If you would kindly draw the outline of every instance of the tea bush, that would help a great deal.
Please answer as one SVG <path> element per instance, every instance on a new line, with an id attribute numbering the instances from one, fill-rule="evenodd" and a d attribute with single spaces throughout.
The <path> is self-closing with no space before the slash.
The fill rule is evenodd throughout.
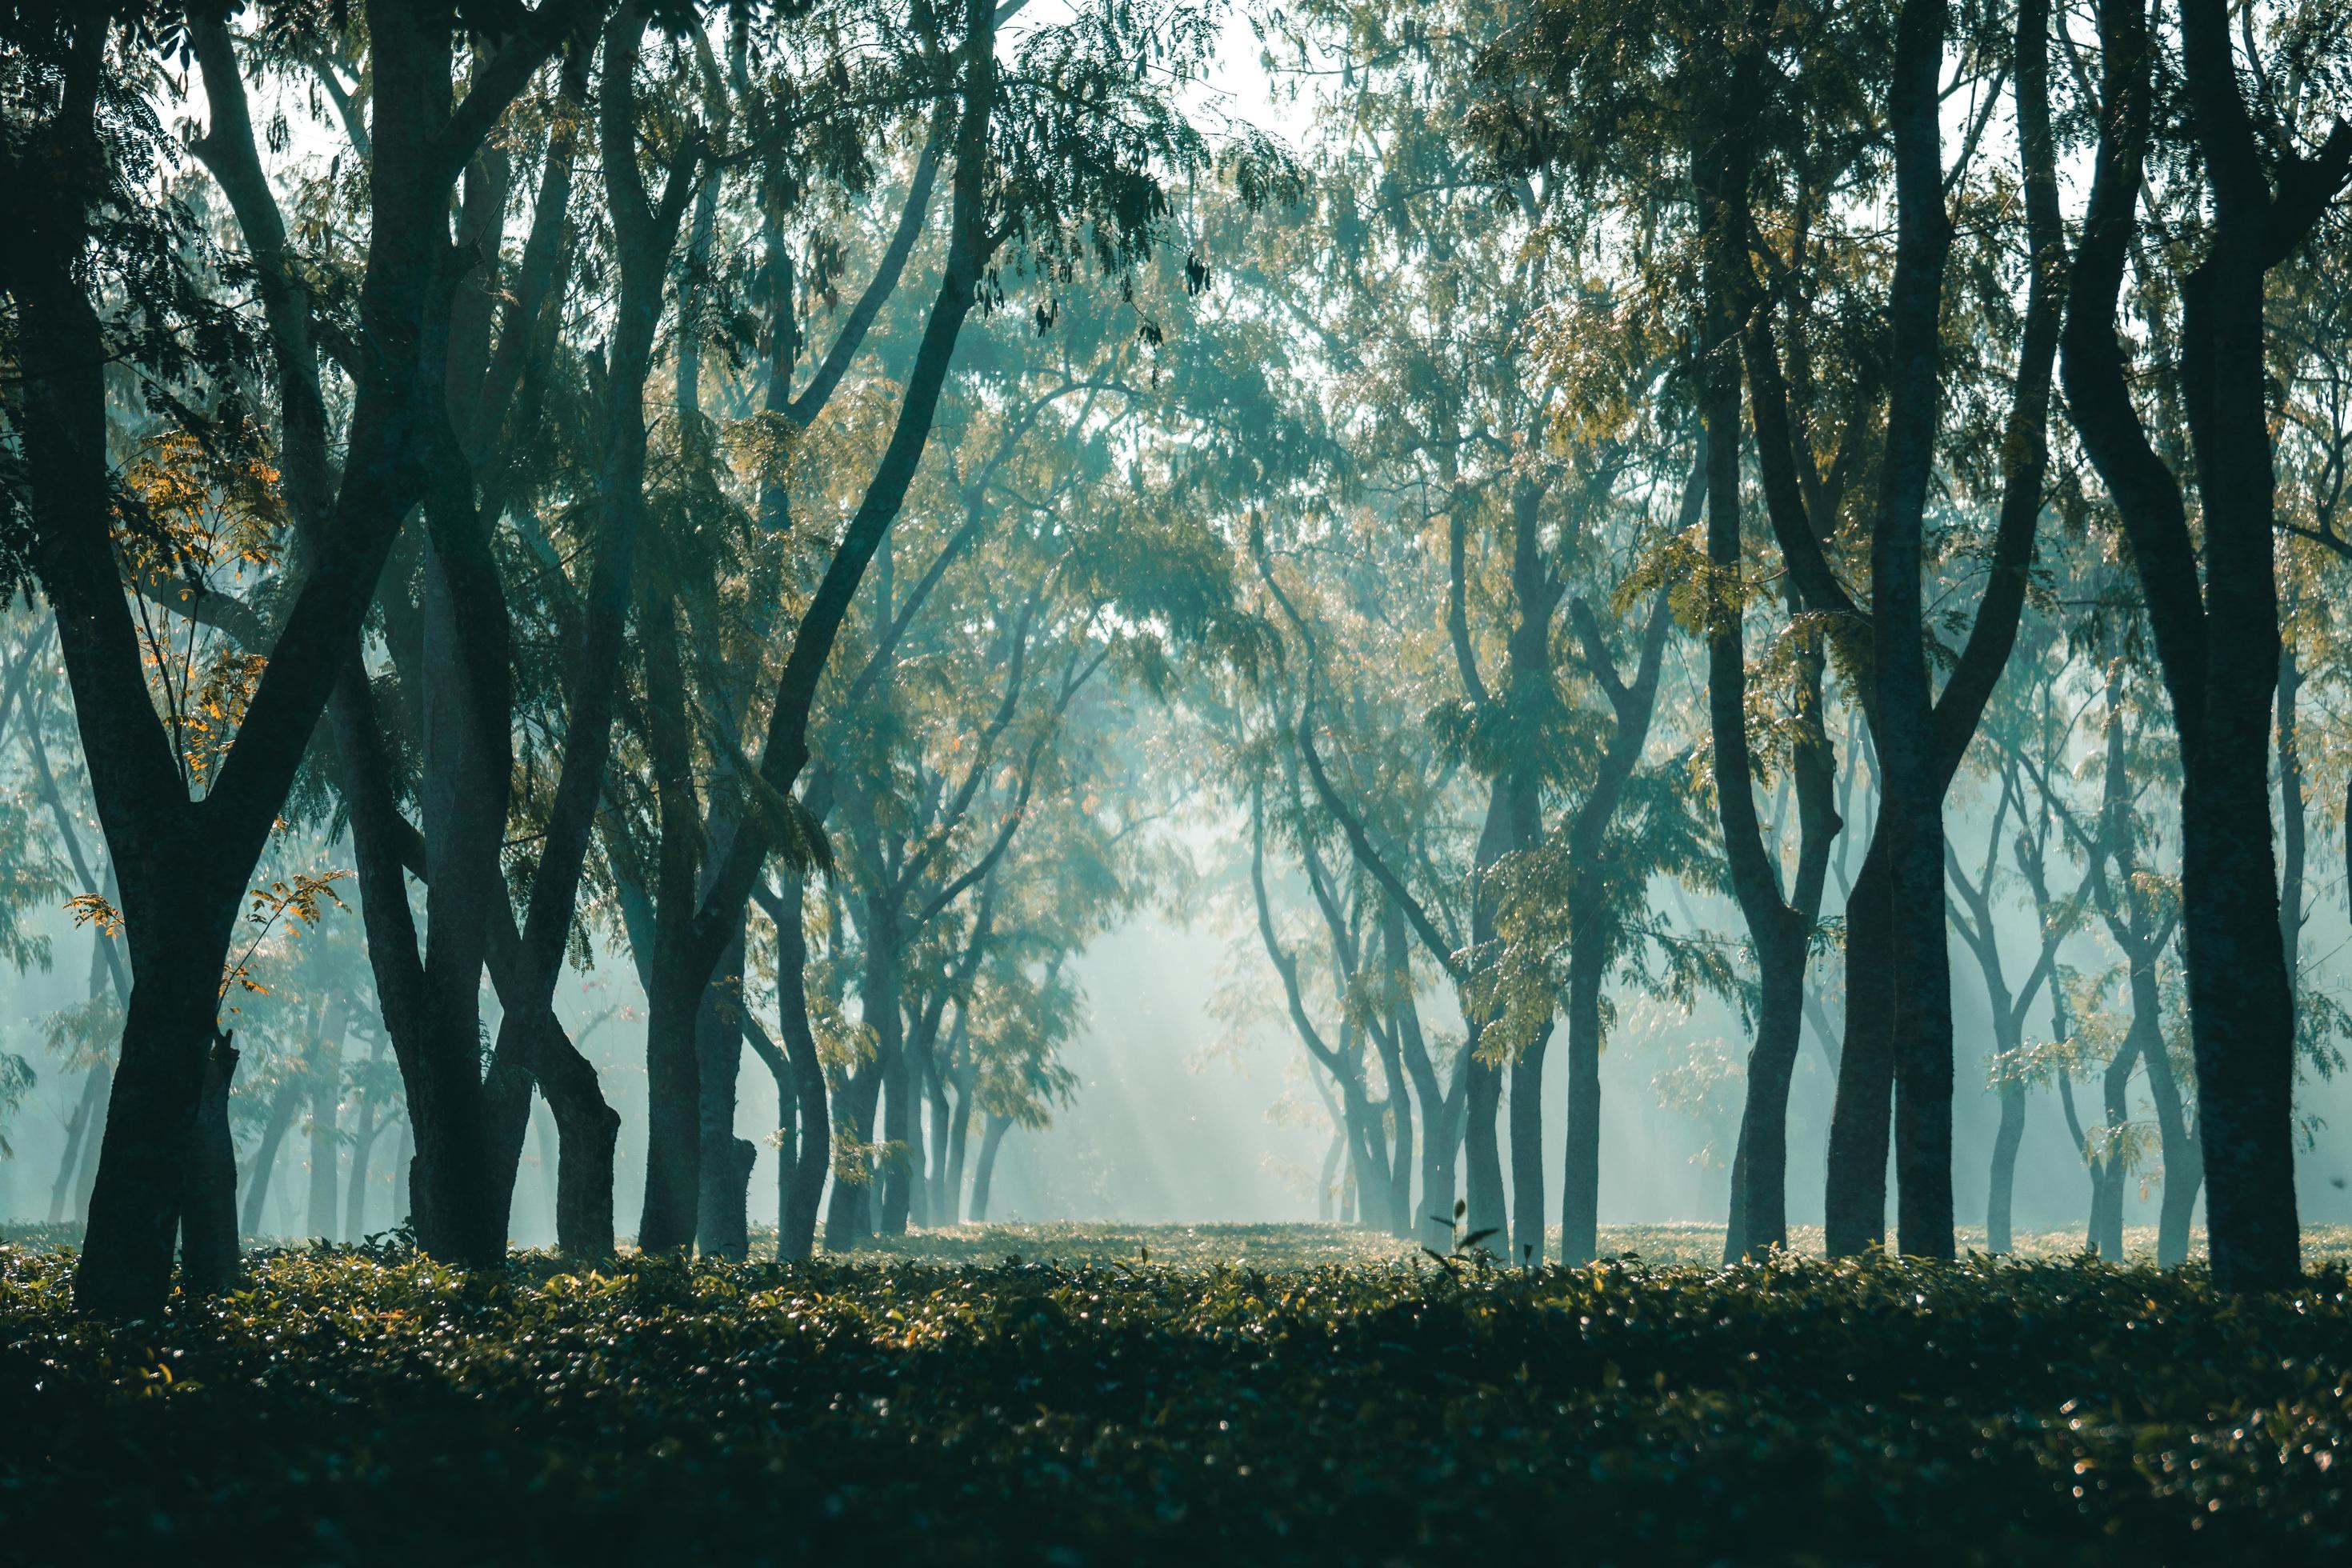
<path id="1" fill-rule="evenodd" d="M 985 1231 L 955 1246 L 1019 1243 L 1021 1260 L 886 1258 L 729 1266 L 631 1258 L 578 1272 L 542 1254 L 469 1277 L 394 1249 L 285 1250 L 251 1257 L 245 1289 L 154 1325 L 104 1329 L 69 1315 L 70 1251 L 0 1247 L 0 1556 L 36 1563 L 177 1555 L 187 1560 L 591 1562 L 1457 1563 L 1503 1550 L 1543 1560 L 2342 1561 L 2352 1520 L 2336 1465 L 2352 1442 L 2352 1292 L 2335 1264 L 2290 1298 L 2216 1298 L 2200 1275 L 2067 1262 L 1787 1262 L 1721 1271 L 1621 1260 L 1581 1271 L 1442 1265 L 1332 1229 L 1193 1227 Z"/>

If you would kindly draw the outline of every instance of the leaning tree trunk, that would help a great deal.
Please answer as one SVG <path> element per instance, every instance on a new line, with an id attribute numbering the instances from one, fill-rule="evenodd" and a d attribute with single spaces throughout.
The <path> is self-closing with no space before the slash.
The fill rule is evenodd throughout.
<path id="1" fill-rule="evenodd" d="M 111 1071 L 102 1064 L 88 1072 L 74 1114 L 68 1123 L 67 1135 L 52 1191 L 48 1215 L 49 1223 L 56 1224 L 64 1219 L 68 1199 L 82 1166 L 84 1147 L 96 1147 L 99 1127 L 105 1114 L 107 1093 L 110 1086 Z"/>
<path id="2" fill-rule="evenodd" d="M 771 909 L 772 917 L 781 911 L 785 918 L 777 920 L 780 1027 L 792 1072 L 799 1130 L 791 1180 L 779 1217 L 779 1258 L 794 1261 L 813 1256 L 821 1198 L 834 1160 L 828 1087 L 810 1025 L 805 987 L 806 944 L 799 882 L 788 880 L 782 902 Z"/>
<path id="3" fill-rule="evenodd" d="M 264 1206 L 284 1138 L 290 1127 L 302 1093 L 300 1081 L 290 1077 L 278 1086 L 246 1177 L 246 1197 L 239 1230 L 244 1236 L 260 1235 Z"/>
<path id="4" fill-rule="evenodd" d="M 1987 1250 L 1993 1255 L 2005 1255 L 2013 1251 L 2012 1215 L 2015 1172 L 2026 1119 L 2026 1094 L 2022 1083 L 2004 1083 L 2000 1092 L 2000 1117 L 1990 1165 L 1987 1213 Z M 2014 1051 L 2014 1043 L 2003 1047 L 2004 1055 Z"/>
<path id="5" fill-rule="evenodd" d="M 2200 1142 L 2188 1129 L 2182 1098 L 2160 1027 L 2153 1024 L 2145 1032 L 2143 1052 L 2159 1134 L 2163 1175 L 2159 1208 L 2157 1258 L 2158 1268 L 2177 1268 L 2187 1261 L 2192 1215 L 2204 1173 Z M 2161 1005 L 2151 943 L 2139 942 L 2131 956 L 2131 984 L 2136 1017 L 2158 1018 Z"/>
<path id="6" fill-rule="evenodd" d="M 1013 1125 L 1012 1120 L 991 1113 L 975 1170 L 971 1217 L 975 1224 L 986 1223 L 994 1167 L 1003 1141 Z"/>

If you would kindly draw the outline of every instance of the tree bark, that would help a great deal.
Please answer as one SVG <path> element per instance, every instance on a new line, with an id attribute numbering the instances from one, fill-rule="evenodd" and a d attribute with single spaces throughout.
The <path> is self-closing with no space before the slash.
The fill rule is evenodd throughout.
<path id="1" fill-rule="evenodd" d="M 240 1266 L 236 1228 L 235 1148 L 228 1120 L 228 1104 L 238 1056 L 228 1035 L 221 1034 L 206 1055 L 205 1076 L 198 1097 L 193 1166 L 186 1186 L 188 1200 L 180 1218 L 183 1288 L 189 1297 L 209 1297 L 233 1286 Z"/>
<path id="2" fill-rule="evenodd" d="M 971 1217 L 975 1224 L 984 1224 L 987 1220 L 993 1171 L 1003 1141 L 1013 1125 L 1012 1120 L 991 1113 L 989 1117 L 975 1173 Z"/>
<path id="3" fill-rule="evenodd" d="M 1510 1065 L 1508 1111 L 1511 1150 L 1512 1215 L 1511 1252 L 1514 1260 L 1529 1267 L 1539 1265 L 1546 1256 L 1545 1215 L 1545 1180 L 1541 1108 L 1543 1068 L 1553 1026 L 1549 1021 L 1540 1026 Z M 1571 1115 L 1576 1090 L 1571 1084 Z"/>
<path id="4" fill-rule="evenodd" d="M 740 915 L 736 932 L 720 959 L 719 976 L 704 990 L 696 1022 L 701 1141 L 705 1155 L 698 1173 L 697 1233 L 703 1254 L 739 1261 L 749 1255 L 747 1197 L 734 1129 L 744 1030 L 741 1016 L 745 947 Z"/>

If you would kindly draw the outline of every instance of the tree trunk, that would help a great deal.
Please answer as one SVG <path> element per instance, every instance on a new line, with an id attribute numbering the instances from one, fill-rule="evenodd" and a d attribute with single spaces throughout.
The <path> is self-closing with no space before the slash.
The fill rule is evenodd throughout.
<path id="1" fill-rule="evenodd" d="M 749 1255 L 747 1191 L 735 1125 L 743 1034 L 740 1014 L 745 946 L 740 915 L 720 962 L 719 974 L 704 991 L 696 1021 L 702 1159 L 698 1182 L 698 1238 L 703 1254 L 739 1261 Z"/>
<path id="2" fill-rule="evenodd" d="M 1886 838 L 1874 828 L 1847 902 L 1845 1025 L 1828 1145 L 1824 1203 L 1826 1249 L 1832 1258 L 1851 1256 L 1885 1244 L 1887 1199 L 1886 1183 L 1895 1073 L 1891 970 L 1893 949 Z"/>
<path id="3" fill-rule="evenodd" d="M 2214 1283 L 2225 1290 L 2284 1289 L 2302 1279 L 2294 1164 L 2294 1016 L 2271 832 L 2267 757 L 2282 654 L 2275 563 L 2275 489 L 2263 310 L 2266 271 L 2300 250 L 2352 164 L 2352 133 L 2339 125 L 2315 159 L 2293 159 L 2275 192 L 2255 127 L 2268 117 L 2246 106 L 2225 4 L 2188 0 L 2178 9 L 2182 79 L 2210 197 L 2204 254 L 2182 289 L 2180 379 L 2201 510 L 2201 537 L 2192 532 L 2179 477 L 2149 440 L 2134 402 L 2116 323 L 2124 272 L 2135 245 L 2154 99 L 2150 67 L 2162 47 L 2138 0 L 2109 0 L 2100 7 L 2103 104 L 2099 149 L 2071 294 L 2063 359 L 2070 412 L 2125 523 L 2173 711 L 2182 763 L 2182 923 Z"/>
<path id="4" fill-rule="evenodd" d="M 227 1034 L 218 1035 L 205 1060 L 205 1069 L 197 1104 L 194 1157 L 188 1180 L 186 1205 L 180 1217 L 183 1288 L 191 1298 L 219 1294 L 236 1282 L 240 1255 L 236 1232 L 235 1149 L 228 1119 L 228 1105 L 238 1057 Z"/>
<path id="5" fill-rule="evenodd" d="M 47 1221 L 54 1225 L 65 1218 L 68 1200 L 76 1188 L 76 1179 L 85 1163 L 84 1148 L 95 1148 L 106 1110 L 107 1094 L 111 1083 L 110 1068 L 102 1064 L 92 1068 L 87 1075 L 75 1111 L 68 1121 L 66 1138 L 51 1194 Z"/>
<path id="6" fill-rule="evenodd" d="M 390 1113 L 377 1105 L 384 1037 L 380 1028 L 371 1052 L 369 1076 L 356 1109 L 357 1123 L 347 1184 L 344 1229 L 347 1241 L 357 1244 L 366 1239 L 365 1219 L 373 1148 Z"/>
<path id="7" fill-rule="evenodd" d="M 694 965 L 677 936 L 658 943 L 653 967 L 656 982 L 649 1000 L 647 1039 L 647 1144 L 646 1182 L 637 1241 L 641 1251 L 688 1250 L 694 1245 L 700 1170 L 700 1103 L 697 1021 L 705 987 L 694 981 Z"/>
<path id="8" fill-rule="evenodd" d="M 1400 1239 L 1410 1239 L 1414 1232 L 1412 1206 L 1412 1181 L 1414 1163 L 1414 1124 L 1411 1100 L 1392 1016 L 1389 1027 L 1373 1031 L 1381 1059 L 1391 1135 L 1387 1154 L 1391 1177 L 1382 1217 L 1391 1235 Z"/>
<path id="9" fill-rule="evenodd" d="M 2013 1252 L 2012 1215 L 2015 1173 L 2026 1118 L 2026 1094 L 2022 1083 L 2005 1082 L 2000 1093 L 2000 1117 L 1990 1165 L 1987 1216 L 1987 1250 L 1995 1256 Z"/>
<path id="10" fill-rule="evenodd" d="M 337 1238 L 335 1220 L 340 1149 L 338 1117 L 341 1095 L 341 1056 L 343 1037 L 348 1028 L 351 1008 L 349 998 L 339 993 L 324 1010 L 321 1033 L 307 1077 L 309 1080 L 310 1128 L 306 1233 L 310 1239 L 331 1242 Z"/>
<path id="11" fill-rule="evenodd" d="M 283 1139 L 289 1129 L 305 1088 L 300 1079 L 290 1075 L 278 1087 L 246 1178 L 246 1194 L 240 1228 L 242 1235 L 257 1237 L 261 1232 L 264 1205 L 271 1184 Z"/>
<path id="12" fill-rule="evenodd" d="M 835 1183 L 827 1211 L 824 1242 L 828 1251 L 848 1251 L 872 1233 L 873 1216 L 868 1182 L 840 1180 Z M 850 1075 L 837 1103 L 841 1141 L 853 1149 L 863 1150 L 870 1143 L 874 1119 L 881 1089 L 882 1077 L 878 1062 L 870 1062 Z"/>
<path id="13" fill-rule="evenodd" d="M 975 1224 L 984 1224 L 987 1219 L 993 1170 L 1003 1138 L 1013 1125 L 1010 1119 L 990 1114 L 975 1171 L 971 1216 Z"/>
<path id="14" fill-rule="evenodd" d="M 1588 1265 L 1597 1258 L 1601 1097 L 1599 1069 L 1601 1042 L 1601 1004 L 1606 963 L 1605 941 L 1598 921 L 1580 921 L 1573 923 L 1570 936 L 1565 1175 L 1563 1194 L 1561 1261 L 1570 1268 Z"/>
<path id="15" fill-rule="evenodd" d="M 133 984 L 75 1289 L 76 1310 L 100 1318 L 142 1318 L 155 1315 L 168 1296 L 174 1237 L 193 1193 L 192 1177 L 197 1160 L 214 1152 L 198 1147 L 198 1108 L 206 1086 L 218 1073 L 214 1047 L 218 974 L 211 961 L 227 949 L 226 929 L 236 907 L 232 899 L 205 900 L 220 910 L 220 918 L 198 923 L 168 967 L 152 950 L 133 946 Z M 232 1149 L 227 1245 L 236 1246 Z M 205 934 L 216 926 L 221 934 L 215 942 Z"/>
<path id="16" fill-rule="evenodd" d="M 2200 1141 L 2188 1128 L 2182 1099 L 2160 1025 L 2161 1000 L 2156 974 L 2153 943 L 2140 942 L 2132 952 L 2130 983 L 2136 1019 L 2147 1018 L 2142 1052 L 2159 1133 L 2163 1176 L 2159 1209 L 2157 1260 L 2159 1268 L 2177 1268 L 2188 1260 L 2191 1215 L 2204 1175 Z"/>
<path id="17" fill-rule="evenodd" d="M 1951 1143 L 1954 1067 L 1942 817 L 1945 776 L 1937 757 L 1936 718 L 1925 646 L 1923 521 L 1939 424 L 1941 285 L 1953 232 L 1943 195 L 1938 89 L 1947 26 L 1947 0 L 1905 0 L 1897 24 L 1889 111 L 1895 143 L 1896 246 L 1888 304 L 1892 323 L 1889 411 L 1872 538 L 1873 681 L 1877 700 L 1872 721 L 1882 778 L 1881 833 L 1889 838 L 1887 861 L 1899 1245 L 1906 1254 L 1947 1259 L 1955 1255 Z"/>
<path id="18" fill-rule="evenodd" d="M 1511 1143 L 1512 1218 L 1511 1252 L 1515 1260 L 1528 1268 L 1542 1264 L 1546 1254 L 1544 1174 L 1542 1160 L 1542 1075 L 1553 1026 L 1548 1021 L 1539 1028 L 1512 1064 L 1510 1076 L 1509 1124 Z"/>
<path id="19" fill-rule="evenodd" d="M 1467 1226 L 1469 1233 L 1489 1233 L 1480 1245 L 1493 1252 L 1507 1234 L 1507 1215 L 1496 1124 L 1500 1108 L 1502 1076 L 1500 1068 L 1475 1057 L 1478 1030 L 1474 1024 L 1465 1049 L 1474 1054 L 1464 1068 L 1467 1075 L 1465 1145 L 1467 1172 Z"/>
<path id="20" fill-rule="evenodd" d="M 802 1260 L 813 1255 L 819 1206 L 834 1159 L 828 1087 L 809 1022 L 805 981 L 807 954 L 801 888 L 797 879 L 787 881 L 782 900 L 769 909 L 777 927 L 780 1022 L 783 1048 L 792 1070 L 798 1126 L 792 1178 L 779 1218 L 779 1258 L 784 1260 Z"/>
<path id="21" fill-rule="evenodd" d="M 2095 1202 L 2091 1247 L 2103 1258 L 2116 1264 L 2124 1261 L 2123 1213 L 2126 1175 L 2125 1131 L 2129 1117 L 2126 1090 L 2136 1064 L 2146 1053 L 2154 1021 L 2136 1018 L 2127 1038 L 2102 1076 L 2103 1101 L 2107 1132 L 2105 1150 L 2095 1174 Z"/>
<path id="22" fill-rule="evenodd" d="M 540 1013 L 532 1043 L 532 1071 L 557 1126 L 556 1228 L 558 1248 L 570 1258 L 603 1258 L 615 1255 L 615 1151 L 621 1119 L 604 1098 L 597 1072 L 578 1049 L 551 1012 Z"/>
<path id="23" fill-rule="evenodd" d="M 965 1215 L 964 1198 L 970 1130 L 976 1084 L 959 1074 L 950 1136 L 948 1163 L 949 1224 L 960 1223 Z"/>
<path id="24" fill-rule="evenodd" d="M 415 1144 L 414 1121 L 403 1112 L 401 1138 L 394 1166 L 392 1223 L 393 1228 L 413 1228 L 413 1174 L 415 1160 Z"/>
<path id="25" fill-rule="evenodd" d="M 1808 938 L 1792 924 L 1774 940 L 1758 944 L 1760 997 L 1756 1035 L 1748 1063 L 1748 1092 L 1739 1137 L 1737 1180 L 1738 1227 L 1746 1257 L 1760 1256 L 1787 1247 L 1786 1184 L 1788 1103 L 1801 1037 Z M 1727 1241 L 1727 1262 L 1735 1260 Z"/>
<path id="26" fill-rule="evenodd" d="M 948 1146 L 950 1135 L 951 1112 L 940 1067 L 934 1050 L 926 1048 L 922 1062 L 929 1110 L 929 1152 L 928 1157 L 922 1223 L 928 1226 L 953 1226 L 957 1220 L 960 1194 L 949 1184 Z"/>

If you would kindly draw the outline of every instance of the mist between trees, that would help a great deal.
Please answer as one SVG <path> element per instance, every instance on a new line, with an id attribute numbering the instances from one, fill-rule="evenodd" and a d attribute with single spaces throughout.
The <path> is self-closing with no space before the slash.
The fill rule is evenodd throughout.
<path id="1" fill-rule="evenodd" d="M 1605 1220 L 1720 1220 L 1726 1260 L 1766 1254 L 1816 1222 L 1832 1255 L 1885 1247 L 1931 1259 L 2061 1228 L 2118 1258 L 2130 1224 L 2235 1290 L 2298 1279 L 2302 1220 L 2341 1216 L 2347 800 L 2344 499 L 2352 456 L 2350 16 L 2331 5 L 1593 3 L 1243 10 L 1192 4 L 143 5 L 7 9 L 0 402 L 0 947 L 14 973 L 0 1075 L 8 1215 L 82 1226 L 80 1309 L 132 1318 L 235 1278 L 242 1237 L 407 1231 L 436 1259 L 488 1265 L 515 1243 L 742 1256 L 772 1226 L 781 1258 L 988 1216 L 1324 1217 L 1518 1261 L 1591 1262 Z"/>

